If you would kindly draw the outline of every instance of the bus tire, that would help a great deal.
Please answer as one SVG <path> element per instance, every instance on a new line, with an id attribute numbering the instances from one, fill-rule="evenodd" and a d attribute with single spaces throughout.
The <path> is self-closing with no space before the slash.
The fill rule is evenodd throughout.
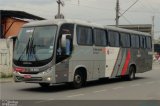
<path id="1" fill-rule="evenodd" d="M 74 79 L 72 83 L 72 87 L 76 89 L 81 88 L 84 82 L 84 78 L 82 72 L 79 70 L 77 70 L 74 75 Z"/>
<path id="2" fill-rule="evenodd" d="M 39 84 L 42 88 L 46 88 L 50 86 L 50 84 L 48 83 L 39 83 Z"/>
<path id="3" fill-rule="evenodd" d="M 134 66 L 130 66 L 129 71 L 129 73 L 126 77 L 128 78 L 126 79 L 130 81 L 135 79 L 135 75 L 136 71 Z"/>

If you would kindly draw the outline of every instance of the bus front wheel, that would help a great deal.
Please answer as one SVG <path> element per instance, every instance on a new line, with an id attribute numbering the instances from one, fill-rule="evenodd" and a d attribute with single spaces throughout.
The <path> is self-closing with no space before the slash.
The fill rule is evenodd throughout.
<path id="1" fill-rule="evenodd" d="M 74 75 L 74 80 L 72 84 L 73 88 L 77 89 L 82 87 L 84 81 L 83 74 L 81 73 L 82 72 L 77 70 Z"/>

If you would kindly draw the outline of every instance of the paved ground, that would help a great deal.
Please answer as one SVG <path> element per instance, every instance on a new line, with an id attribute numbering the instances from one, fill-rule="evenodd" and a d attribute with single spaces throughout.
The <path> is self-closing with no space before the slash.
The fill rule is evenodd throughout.
<path id="1" fill-rule="evenodd" d="M 39 101 L 34 101 L 35 104 L 50 103 L 52 99 L 53 100 L 160 100 L 160 64 L 154 64 L 153 70 L 152 71 L 135 75 L 137 76 L 136 80 L 132 81 L 125 81 L 118 79 L 113 79 L 100 82 L 97 81 L 88 83 L 86 87 L 79 89 L 74 90 L 69 87 L 65 85 L 56 86 L 52 86 L 46 89 L 44 89 L 40 88 L 38 84 L 15 83 L 12 82 L 8 83 L 1 83 L 0 85 L 1 91 L 1 95 L 0 99 L 3 100 L 37 100 Z"/>

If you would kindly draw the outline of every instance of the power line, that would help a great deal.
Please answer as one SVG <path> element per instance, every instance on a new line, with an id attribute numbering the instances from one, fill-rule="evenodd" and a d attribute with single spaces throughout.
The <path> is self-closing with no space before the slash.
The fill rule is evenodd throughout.
<path id="1" fill-rule="evenodd" d="M 137 1 L 133 3 L 130 7 L 128 7 L 126 11 L 123 12 L 120 16 L 120 17 L 124 15 L 127 11 L 135 5 L 139 0 L 137 0 Z"/>
<path id="2" fill-rule="evenodd" d="M 123 15 L 122 17 L 130 24 L 132 24 L 131 21 L 130 21 Z"/>
<path id="3" fill-rule="evenodd" d="M 119 18 L 123 16 L 126 12 L 136 4 L 139 0 L 138 0 L 135 2 L 129 7 L 121 14 L 120 13 L 120 5 L 119 0 L 117 0 L 116 7 L 116 25 L 118 28 L 119 24 Z M 126 19 L 126 18 L 125 17 L 125 19 Z M 127 21 L 128 21 L 128 20 L 127 19 Z"/>

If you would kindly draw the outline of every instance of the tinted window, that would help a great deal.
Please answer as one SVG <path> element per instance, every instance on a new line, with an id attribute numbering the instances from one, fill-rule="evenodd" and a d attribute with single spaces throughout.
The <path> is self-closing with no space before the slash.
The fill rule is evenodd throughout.
<path id="1" fill-rule="evenodd" d="M 147 48 L 149 49 L 153 48 L 152 47 L 151 37 L 146 37 Z"/>
<path id="2" fill-rule="evenodd" d="M 139 36 L 137 35 L 131 35 L 131 47 L 135 48 L 139 48 Z"/>
<path id="3" fill-rule="evenodd" d="M 98 46 L 106 46 L 107 43 L 106 34 L 105 30 L 98 29 L 94 29 L 94 35 L 95 45 Z"/>
<path id="4" fill-rule="evenodd" d="M 108 42 L 111 47 L 119 47 L 119 33 L 114 31 L 109 31 L 108 34 Z"/>
<path id="5" fill-rule="evenodd" d="M 142 48 L 146 48 L 146 40 L 144 36 L 140 36 L 140 47 Z"/>
<path id="6" fill-rule="evenodd" d="M 77 41 L 79 45 L 92 45 L 93 43 L 93 41 L 92 38 L 93 40 L 92 35 L 92 29 L 88 27 L 78 26 L 77 29 Z"/>
<path id="7" fill-rule="evenodd" d="M 61 39 L 62 34 L 71 34 L 72 37 L 73 35 L 74 29 L 74 25 L 72 24 L 63 24 L 60 29 L 59 36 Z"/>
<path id="8" fill-rule="evenodd" d="M 130 35 L 126 33 L 120 33 L 121 37 L 121 46 L 124 47 L 130 47 Z"/>

